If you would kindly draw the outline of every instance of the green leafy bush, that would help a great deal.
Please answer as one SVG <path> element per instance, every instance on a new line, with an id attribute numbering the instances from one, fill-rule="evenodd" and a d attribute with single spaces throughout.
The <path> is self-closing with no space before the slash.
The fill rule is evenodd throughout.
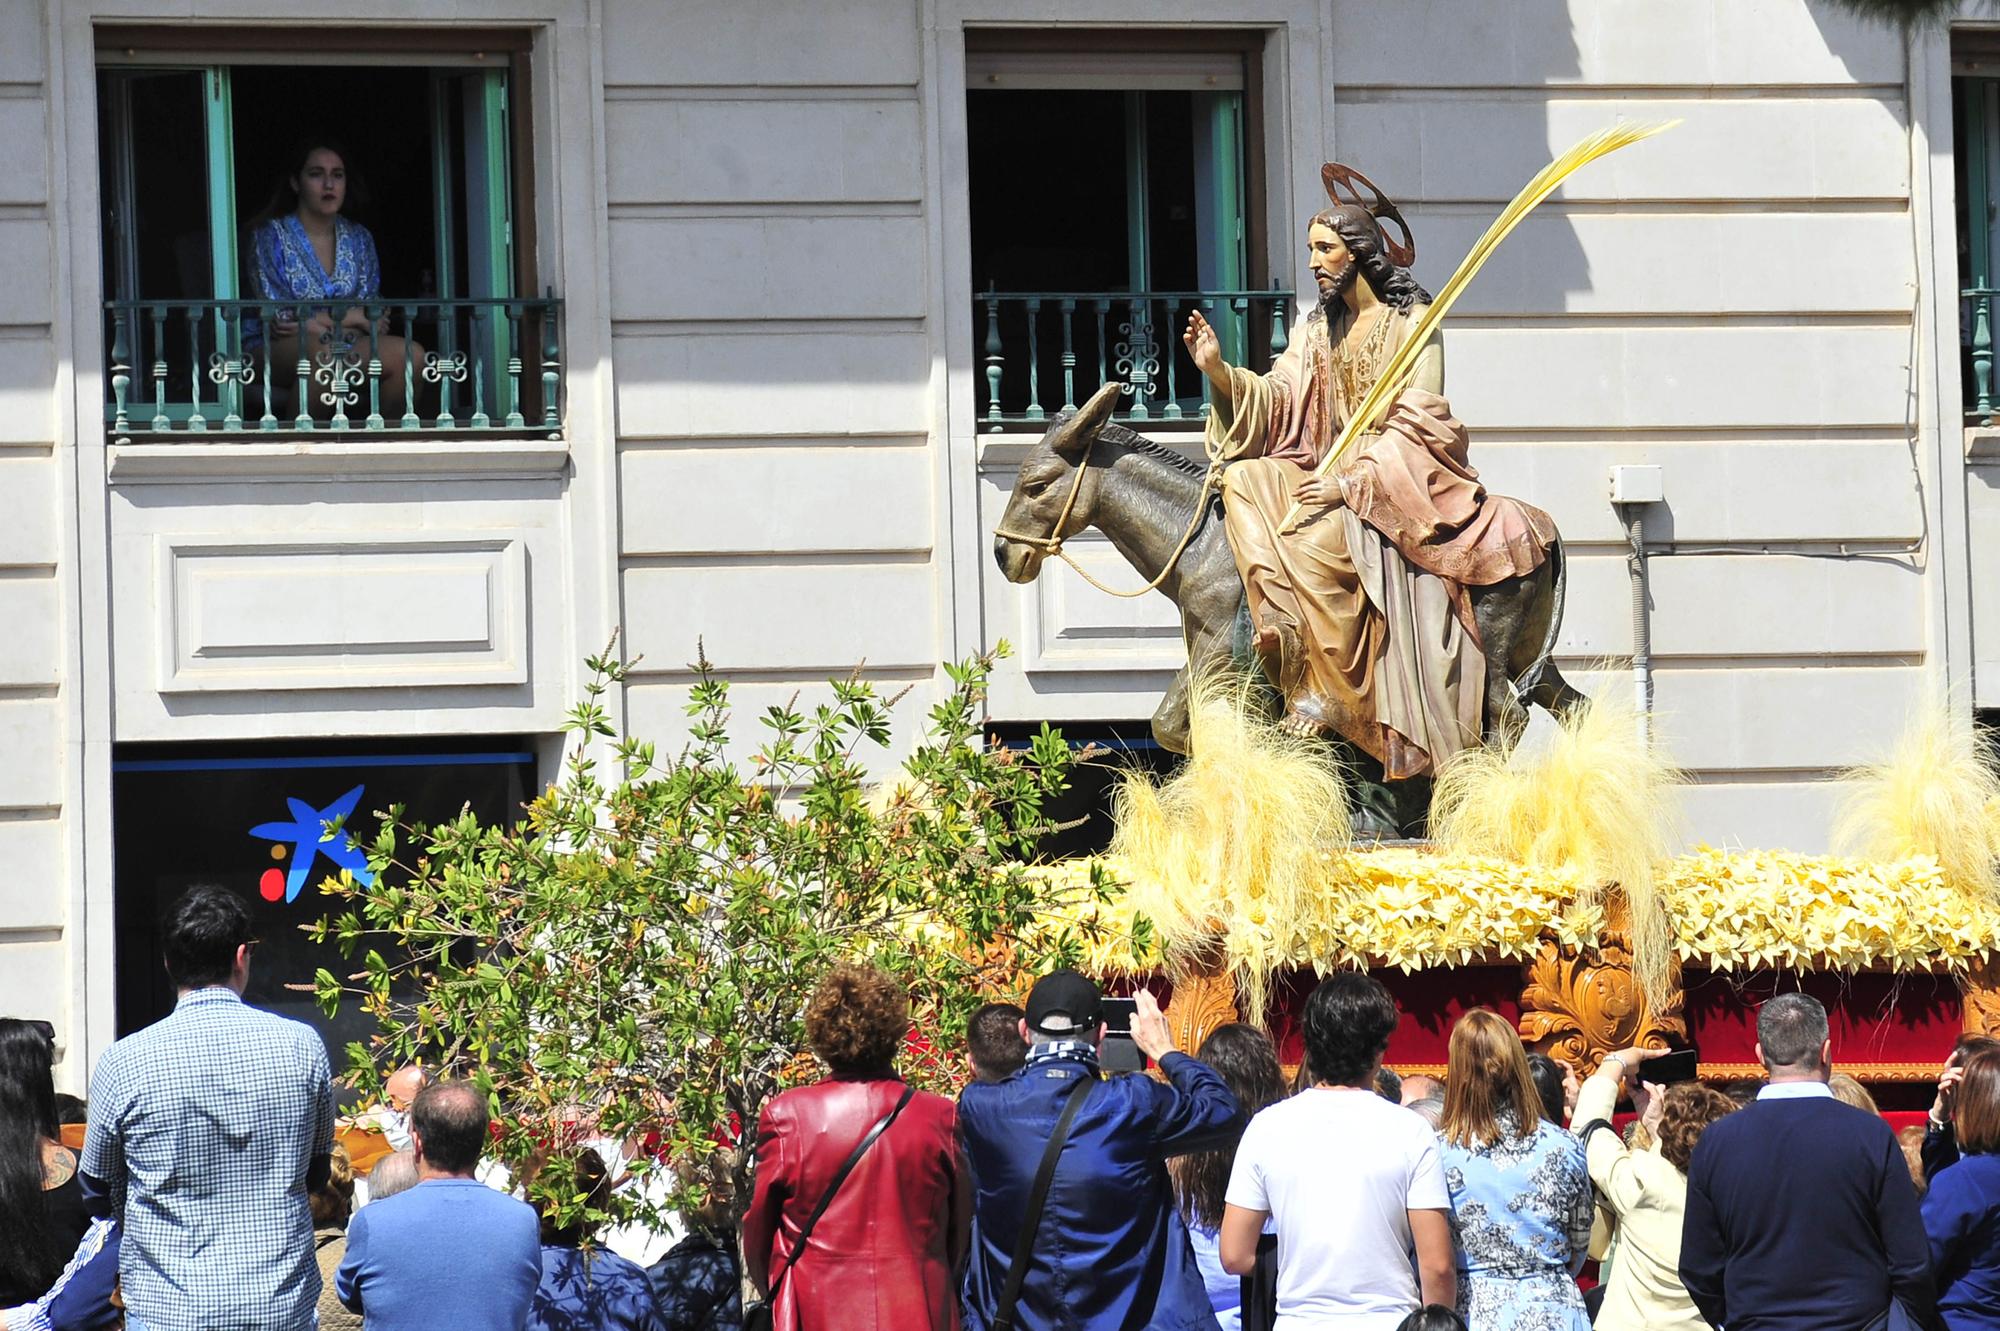
<path id="1" fill-rule="evenodd" d="M 472 816 L 422 827 L 389 810 L 370 848 L 373 888 L 344 875 L 322 888 L 340 904 L 309 931 L 362 963 L 345 978 L 321 969 L 314 988 L 326 1012 L 357 1002 L 381 1027 L 369 1043 L 349 1046 L 349 1080 L 371 1094 L 395 1067 L 418 1060 L 484 1088 L 502 1126 L 493 1153 L 563 1220 L 585 1213 L 565 1170 L 537 1171 L 547 1153 L 595 1136 L 645 1143 L 635 1167 L 677 1169 L 676 1206 L 726 1199 L 737 1216 L 749 1199 L 753 1127 L 768 1096 L 813 1074 L 800 1019 L 807 995 L 835 961 L 862 957 L 901 977 L 911 990 L 914 1032 L 902 1066 L 912 1082 L 947 1091 L 959 1084 L 964 1021 L 995 987 L 1079 956 L 1079 938 L 1046 923 L 1040 885 L 1024 863 L 1075 760 L 1058 732 L 1044 728 L 1025 753 L 983 745 L 979 728 L 992 655 L 946 668 L 951 686 L 892 782 L 873 787 L 862 757 L 890 745 L 890 704 L 865 681 L 835 681 L 828 705 L 771 707 L 762 718 L 763 744 L 741 767 L 729 757 L 730 690 L 705 661 L 697 665 L 686 747 L 664 761 L 650 742 L 616 737 L 604 700 L 627 668 L 607 653 L 590 661 L 590 683 L 565 725 L 574 742 L 562 775 L 511 825 L 484 825 Z M 606 1218 L 658 1219 L 632 1189 L 620 1189 Z M 606 780 L 594 755 L 608 747 L 619 776 Z M 1095 875 L 1090 890 L 1108 900 L 1112 885 Z"/>

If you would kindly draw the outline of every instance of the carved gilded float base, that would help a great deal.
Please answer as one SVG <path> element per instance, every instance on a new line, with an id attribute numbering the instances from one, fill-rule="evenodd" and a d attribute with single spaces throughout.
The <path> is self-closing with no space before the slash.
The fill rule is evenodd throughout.
<path id="1" fill-rule="evenodd" d="M 1237 987 L 1233 974 L 1220 965 L 1200 968 L 1175 982 L 1164 1013 L 1177 1048 L 1191 1053 L 1197 1051 L 1210 1033 L 1218 1027 L 1240 1020 Z"/>
<path id="2" fill-rule="evenodd" d="M 1963 979 L 1963 1030 L 1968 1033 L 2000 1038 L 2000 959 L 1976 960 Z"/>
<path id="3" fill-rule="evenodd" d="M 1622 931 L 1610 931 L 1598 948 L 1579 951 L 1544 938 L 1538 954 L 1526 966 L 1518 1030 L 1527 1044 L 1589 1075 L 1607 1053 L 1634 1046 L 1660 1048 L 1685 1043 L 1686 1033 L 1679 965 L 1673 967 L 1669 1000 L 1656 1012 L 1648 1008 L 1632 973 L 1629 940 Z"/>

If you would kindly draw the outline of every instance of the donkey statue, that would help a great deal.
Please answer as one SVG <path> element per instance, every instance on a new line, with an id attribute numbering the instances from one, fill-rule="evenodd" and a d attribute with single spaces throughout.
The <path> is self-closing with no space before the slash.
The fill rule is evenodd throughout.
<path id="1" fill-rule="evenodd" d="M 1150 722 L 1160 745 L 1179 754 L 1189 750 L 1191 680 L 1249 659 L 1249 623 L 1244 591 L 1221 518 L 1219 494 L 1205 486 L 1204 466 L 1109 420 L 1123 384 L 1107 383 L 1078 411 L 1061 413 L 1021 463 L 1012 494 L 996 530 L 993 555 L 1010 582 L 1030 583 L 1063 540 L 1095 526 L 1135 570 L 1178 605 L 1189 661 L 1174 678 Z M 1564 556 L 1559 539 L 1532 573 L 1471 590 L 1471 602 L 1487 664 L 1482 728 L 1487 743 L 1512 744 L 1526 726 L 1530 702 L 1560 715 L 1584 698 L 1565 681 L 1551 657 L 1562 615 L 1565 586 Z"/>

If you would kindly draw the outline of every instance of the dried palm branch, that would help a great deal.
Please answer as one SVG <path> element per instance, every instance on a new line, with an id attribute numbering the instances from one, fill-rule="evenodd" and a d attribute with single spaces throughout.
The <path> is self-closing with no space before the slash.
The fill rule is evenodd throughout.
<path id="1" fill-rule="evenodd" d="M 1852 785 L 1840 808 L 1834 839 L 1837 848 L 1872 860 L 1891 862 L 1918 855 L 1936 858 L 1948 884 L 1984 909 L 2000 908 L 2000 752 L 1991 736 L 1978 731 L 1969 706 L 1954 706 L 1933 695 L 1916 708 L 1887 758 L 1844 773 Z"/>
<path id="2" fill-rule="evenodd" d="M 1449 761 L 1435 781 L 1430 812 L 1431 837 L 1450 855 L 1487 855 L 1531 868 L 1562 869 L 1577 874 L 1577 905 L 1593 905 L 1613 886 L 1625 897 L 1636 979 L 1656 1012 L 1667 997 L 1673 963 L 1673 928 L 1656 879 L 1657 867 L 1666 860 L 1677 828 L 1677 790 L 1686 779 L 1661 751 L 1639 738 L 1630 705 L 1611 692 L 1580 706 L 1540 743 L 1528 741 L 1506 752 L 1489 746 L 1466 750 Z"/>
<path id="3" fill-rule="evenodd" d="M 1241 1000 L 1250 1020 L 1262 1020 L 1271 976 L 1296 951 L 1296 934 L 1314 914 L 1314 901 L 1326 888 L 1328 857 L 1345 853 L 1352 840 L 1344 774 L 1324 741 L 1288 733 L 1265 717 L 1249 696 L 1249 680 L 1209 677 L 1196 682 L 1190 704 L 1192 730 L 1189 760 L 1162 783 L 1136 769 L 1124 777 L 1114 803 L 1115 833 L 1108 853 L 1129 885 L 1127 899 L 1155 928 L 1170 975 L 1179 975 L 1217 946 L 1236 976 Z"/>

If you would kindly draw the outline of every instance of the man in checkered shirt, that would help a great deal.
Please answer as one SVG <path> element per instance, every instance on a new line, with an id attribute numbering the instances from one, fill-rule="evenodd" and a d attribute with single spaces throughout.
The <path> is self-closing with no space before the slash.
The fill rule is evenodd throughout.
<path id="1" fill-rule="evenodd" d="M 310 1027 L 245 1006 L 241 999 L 255 942 L 242 899 L 217 887 L 195 887 L 174 904 L 164 928 L 165 965 L 180 995 L 172 1015 L 114 1044 L 100 1059 L 90 1085 L 89 1127 L 81 1168 L 85 1190 L 106 1214 L 124 1220 L 120 1270 L 123 1300 L 150 1331 L 312 1331 L 320 1287 L 307 1194 L 329 1176 L 335 1109 L 323 1041 Z"/>

